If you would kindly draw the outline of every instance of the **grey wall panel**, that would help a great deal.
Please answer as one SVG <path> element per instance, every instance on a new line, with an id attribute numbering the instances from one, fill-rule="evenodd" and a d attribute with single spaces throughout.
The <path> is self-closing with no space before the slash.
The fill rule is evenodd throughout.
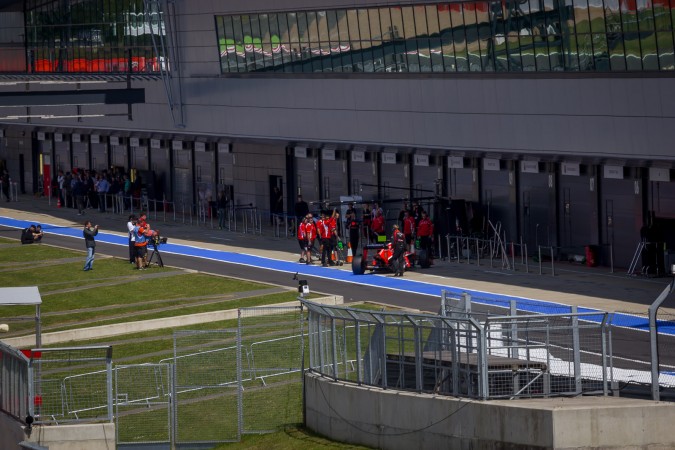
<path id="1" fill-rule="evenodd" d="M 346 161 L 337 159 L 338 160 L 323 160 L 322 158 L 321 163 L 322 184 L 324 192 L 322 197 L 326 200 L 335 201 L 339 201 L 340 196 L 344 196 L 348 195 L 348 184 L 346 170 Z M 337 152 L 338 156 L 342 152 Z"/>
<path id="2" fill-rule="evenodd" d="M 474 180 L 474 168 L 465 168 L 459 169 L 448 169 L 448 189 L 447 187 L 448 196 L 454 199 L 460 199 L 477 202 L 479 199 L 475 187 L 477 183 Z"/>
<path id="3" fill-rule="evenodd" d="M 111 165 L 128 169 L 128 148 L 126 144 L 124 145 L 110 145 L 111 161 Z"/>
<path id="4" fill-rule="evenodd" d="M 73 165 L 76 167 L 81 167 L 87 169 L 93 168 L 90 163 L 89 150 L 89 144 L 85 142 L 72 142 L 72 149 Z"/>
<path id="5" fill-rule="evenodd" d="M 486 217 L 496 226 L 501 223 L 502 237 L 506 231 L 506 239 L 509 241 L 515 241 L 518 237 L 517 216 L 518 212 L 514 200 L 510 195 L 511 189 L 509 182 L 509 172 L 503 168 L 501 171 L 482 171 L 482 186 L 483 190 L 482 194 Z"/>
<path id="6" fill-rule="evenodd" d="M 640 229 L 642 225 L 642 196 L 634 192 L 634 180 L 630 179 L 617 180 L 601 178 L 600 180 L 602 193 L 601 204 L 602 215 L 601 219 L 603 236 L 602 243 L 606 245 L 612 244 L 614 248 L 614 264 L 620 267 L 628 267 L 631 261 L 636 246 L 640 239 Z M 608 248 L 603 248 L 605 256 Z"/>
<path id="7" fill-rule="evenodd" d="M 548 173 L 520 173 L 519 178 L 521 195 L 520 208 L 520 232 L 518 238 L 522 237 L 523 242 L 527 244 L 529 253 L 536 254 L 538 245 L 547 246 L 557 246 L 556 229 L 556 224 L 551 210 L 555 210 L 555 204 L 550 201 L 554 196 L 552 189 L 548 184 Z"/>
<path id="8" fill-rule="evenodd" d="M 58 170 L 71 171 L 73 167 L 71 165 L 70 142 L 63 141 L 61 142 L 53 142 L 53 163 L 57 168 Z M 89 168 L 82 165 L 76 167 L 83 168 Z"/>
<path id="9" fill-rule="evenodd" d="M 649 191 L 648 209 L 655 211 L 656 217 L 675 219 L 675 181 L 669 182 L 649 182 Z"/>
<path id="10" fill-rule="evenodd" d="M 108 168 L 108 163 L 107 144 L 103 143 L 92 143 L 91 146 L 91 154 L 92 168 L 96 170 L 102 170 Z"/>
<path id="11" fill-rule="evenodd" d="M 559 176 L 560 201 L 558 206 L 559 210 L 559 226 L 560 246 L 565 247 L 571 247 L 577 252 L 581 252 L 582 247 L 589 244 L 596 244 L 597 242 L 590 240 L 593 229 L 597 227 L 598 214 L 597 205 L 597 195 L 590 188 L 590 175 L 583 174 L 579 176 Z"/>
<path id="12" fill-rule="evenodd" d="M 353 189 L 353 194 L 361 196 L 363 200 L 368 201 L 373 200 L 377 198 L 377 187 L 375 186 L 377 183 L 377 165 L 375 161 L 377 158 L 377 153 L 366 153 L 366 162 L 351 162 L 351 178 L 354 184 Z"/>
<path id="13" fill-rule="evenodd" d="M 131 161 L 131 167 L 140 170 L 150 170 L 148 147 L 146 146 L 142 146 L 138 147 L 130 147 Z"/>
<path id="14" fill-rule="evenodd" d="M 319 190 L 318 166 L 318 162 L 315 156 L 309 154 L 314 150 L 308 149 L 308 157 L 306 158 L 296 158 L 296 172 L 297 178 L 296 182 L 304 200 L 308 202 L 308 203 L 321 200 L 322 193 Z"/>

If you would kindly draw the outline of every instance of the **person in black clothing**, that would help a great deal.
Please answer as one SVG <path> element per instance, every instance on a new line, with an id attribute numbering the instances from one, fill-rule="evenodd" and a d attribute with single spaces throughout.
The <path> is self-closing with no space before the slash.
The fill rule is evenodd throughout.
<path id="1" fill-rule="evenodd" d="M 5 170 L 0 176 L 0 188 L 7 202 L 10 202 L 10 179 L 9 175 Z"/>
<path id="2" fill-rule="evenodd" d="M 394 270 L 394 276 L 402 276 L 405 269 L 404 255 L 406 248 L 405 236 L 400 230 L 399 226 L 396 223 L 393 227 L 392 243 L 393 249 L 393 254 L 391 259 L 391 263 Z"/>
<path id="3" fill-rule="evenodd" d="M 41 241 L 43 234 L 40 226 L 39 231 L 37 226 L 33 224 L 26 228 L 22 231 L 21 238 L 21 244 L 28 244 L 37 243 Z"/>
<path id="4" fill-rule="evenodd" d="M 309 213 L 309 207 L 308 203 L 304 201 L 302 195 L 298 194 L 297 199 L 294 208 L 295 219 L 295 223 L 289 229 L 292 236 L 299 225 L 303 220 Z"/>
<path id="5" fill-rule="evenodd" d="M 354 202 L 350 203 L 345 215 L 345 223 L 346 227 L 349 231 L 349 242 L 353 252 L 356 252 L 359 242 L 359 224 L 356 212 L 355 205 Z"/>
<path id="6" fill-rule="evenodd" d="M 217 198 L 216 205 L 217 208 L 218 226 L 219 229 L 223 229 L 225 223 L 226 213 L 228 206 L 228 199 L 224 191 L 220 191 Z"/>
<path id="7" fill-rule="evenodd" d="M 81 176 L 78 176 L 74 184 L 73 189 L 73 196 L 75 197 L 75 201 L 78 211 L 78 215 L 83 215 L 85 207 L 85 196 L 87 193 L 87 189 L 85 184 L 83 181 Z"/>

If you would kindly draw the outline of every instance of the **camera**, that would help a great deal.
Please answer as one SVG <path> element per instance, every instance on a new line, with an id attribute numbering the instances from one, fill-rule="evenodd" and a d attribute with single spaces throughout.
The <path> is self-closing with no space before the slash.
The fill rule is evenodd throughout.
<path id="1" fill-rule="evenodd" d="M 168 240 L 169 239 L 165 237 L 161 237 L 159 234 L 155 234 L 151 239 L 152 239 L 152 243 L 154 246 L 158 246 L 161 244 L 166 244 Z"/>

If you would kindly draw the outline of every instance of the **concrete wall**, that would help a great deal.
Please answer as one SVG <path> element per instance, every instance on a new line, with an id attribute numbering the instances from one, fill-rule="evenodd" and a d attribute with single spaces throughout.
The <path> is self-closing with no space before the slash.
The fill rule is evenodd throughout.
<path id="1" fill-rule="evenodd" d="M 115 425 L 112 423 L 105 423 L 101 424 L 66 425 L 50 426 L 42 426 L 34 427 L 30 437 L 26 441 L 46 447 L 50 450 L 110 450 L 116 448 L 115 435 Z"/>
<path id="2" fill-rule="evenodd" d="M 4 414 L 0 414 L 0 448 L 4 450 L 18 449 L 21 442 L 27 442 L 46 447 L 50 450 L 110 450 L 116 448 L 115 435 L 115 425 L 111 423 L 46 426 L 34 426 L 30 433 L 24 433 L 23 424 Z"/>
<path id="3" fill-rule="evenodd" d="M 671 427 L 675 416 L 675 404 L 627 399 L 615 397 L 588 397 L 484 402 L 363 387 L 329 380 L 307 373 L 305 382 L 306 425 L 312 430 L 335 440 L 385 449 L 415 449 L 438 448 L 469 449 L 523 449 L 546 448 L 567 449 L 590 448 L 617 449 L 666 449 L 675 447 L 675 433 Z"/>

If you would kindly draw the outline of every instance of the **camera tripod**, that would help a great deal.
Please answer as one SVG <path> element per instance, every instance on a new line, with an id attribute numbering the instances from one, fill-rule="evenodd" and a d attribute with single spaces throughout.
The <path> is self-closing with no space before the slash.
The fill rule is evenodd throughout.
<path id="1" fill-rule="evenodd" d="M 148 267 L 152 264 L 154 259 L 158 267 L 162 268 L 164 267 L 163 262 L 160 251 L 159 252 L 158 245 L 153 242 L 152 245 L 152 253 L 151 253 L 149 258 L 148 259 L 147 265 Z"/>

